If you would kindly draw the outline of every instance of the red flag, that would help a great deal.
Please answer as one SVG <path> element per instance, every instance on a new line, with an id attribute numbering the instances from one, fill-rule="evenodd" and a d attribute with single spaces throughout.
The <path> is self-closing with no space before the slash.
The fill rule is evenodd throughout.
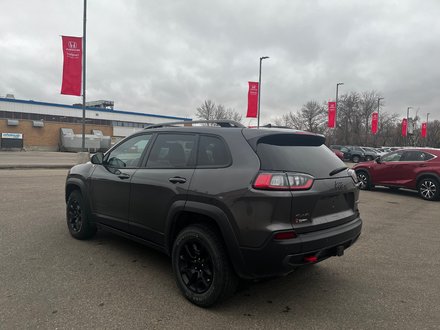
<path id="1" fill-rule="evenodd" d="M 378 114 L 377 112 L 373 112 L 372 115 L 372 120 L 371 129 L 373 134 L 376 134 L 378 129 Z"/>
<path id="2" fill-rule="evenodd" d="M 336 123 L 336 102 L 328 102 L 328 127 L 330 128 L 334 128 Z"/>
<path id="3" fill-rule="evenodd" d="M 259 86 L 258 82 L 248 82 L 249 84 L 248 99 L 248 106 L 247 113 L 246 117 L 251 117 L 255 118 L 257 117 L 258 107 L 258 100 Z"/>
<path id="4" fill-rule="evenodd" d="M 407 120 L 405 117 L 402 121 L 402 136 L 406 137 L 407 135 Z"/>
<path id="5" fill-rule="evenodd" d="M 62 36 L 63 52 L 64 59 L 63 68 L 63 77 L 62 81 L 61 94 L 81 96 L 82 70 L 82 38 L 80 37 Z"/>
<path id="6" fill-rule="evenodd" d="M 426 138 L 427 134 L 427 124 L 425 121 L 423 124 L 422 122 L 421 131 L 421 136 L 424 138 Z"/>

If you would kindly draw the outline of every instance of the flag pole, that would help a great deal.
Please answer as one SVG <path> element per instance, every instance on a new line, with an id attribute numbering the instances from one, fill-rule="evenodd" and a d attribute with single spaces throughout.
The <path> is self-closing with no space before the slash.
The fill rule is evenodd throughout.
<path id="1" fill-rule="evenodd" d="M 83 86 L 82 84 L 83 89 L 82 94 L 83 97 L 82 108 L 82 152 L 86 151 L 85 146 L 85 118 L 86 96 L 86 32 L 87 4 L 87 0 L 84 0 L 84 4 L 83 25 Z"/>

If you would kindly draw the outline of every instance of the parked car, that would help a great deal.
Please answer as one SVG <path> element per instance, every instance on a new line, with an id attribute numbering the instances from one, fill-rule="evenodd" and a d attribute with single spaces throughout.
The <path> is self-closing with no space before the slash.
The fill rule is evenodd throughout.
<path id="1" fill-rule="evenodd" d="M 342 152 L 343 154 L 343 160 L 347 161 L 351 161 L 355 163 L 357 163 L 364 160 L 365 158 L 364 152 L 360 149 L 352 149 L 354 148 L 350 146 L 334 145 L 330 145 L 331 150 L 338 150 Z"/>
<path id="2" fill-rule="evenodd" d="M 317 263 L 333 256 L 341 256 L 360 236 L 362 224 L 358 208 L 358 191 L 356 173 L 347 167 L 324 145 L 325 139 L 322 135 L 288 129 L 250 129 L 231 121 L 216 121 L 219 126 L 196 127 L 201 122 L 181 122 L 185 127 L 176 127 L 177 122 L 151 126 L 126 138 L 106 152 L 93 155 L 90 163 L 74 166 L 68 173 L 66 184 L 66 214 L 68 230 L 75 239 L 87 239 L 93 237 L 99 227 L 155 248 L 170 256 L 177 285 L 185 297 L 194 304 L 207 307 L 233 294 L 239 278 L 254 279 L 286 274 L 300 266 Z"/>
<path id="3" fill-rule="evenodd" d="M 420 148 L 422 149 L 402 149 L 387 154 L 379 158 L 374 162 L 358 164 L 353 167 L 361 183 L 360 189 L 370 189 L 377 185 L 389 187 L 393 189 L 404 188 L 417 190 L 422 198 L 428 200 L 435 200 L 439 199 L 440 187 L 440 149 Z"/>
<path id="4" fill-rule="evenodd" d="M 374 159 L 378 157 L 382 156 L 388 153 L 388 152 L 383 151 L 378 148 L 368 147 L 361 147 L 366 153 L 367 156 L 367 152 L 372 153 L 372 156 L 374 156 Z M 366 160 L 372 160 L 367 158 L 366 156 Z"/>
<path id="5" fill-rule="evenodd" d="M 344 153 L 341 151 L 337 149 L 332 149 L 332 150 L 339 159 L 344 160 Z"/>
<path id="6" fill-rule="evenodd" d="M 381 147 L 376 149 L 379 150 L 377 151 L 384 153 L 384 154 L 388 153 L 392 151 L 389 147 Z"/>
<path id="7" fill-rule="evenodd" d="M 344 146 L 340 145 L 330 145 L 330 149 L 341 150 L 341 148 Z"/>
<path id="8" fill-rule="evenodd" d="M 355 163 L 358 163 L 365 160 L 365 153 L 360 147 L 354 146 L 346 146 L 341 148 L 341 151 L 344 152 L 344 155 L 346 159 L 351 161 Z"/>
<path id="9" fill-rule="evenodd" d="M 364 157 L 365 161 L 371 161 L 375 159 L 380 156 L 379 155 L 378 152 L 373 149 L 374 148 L 364 147 L 359 147 L 364 153 Z"/>

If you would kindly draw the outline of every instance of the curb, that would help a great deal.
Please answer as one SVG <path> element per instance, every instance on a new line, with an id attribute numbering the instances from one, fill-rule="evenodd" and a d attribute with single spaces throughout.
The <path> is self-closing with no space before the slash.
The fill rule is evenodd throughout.
<path id="1" fill-rule="evenodd" d="M 0 170 L 5 169 L 68 169 L 72 168 L 75 164 L 19 164 L 21 165 L 15 164 L 3 164 L 5 165 L 0 165 Z"/>

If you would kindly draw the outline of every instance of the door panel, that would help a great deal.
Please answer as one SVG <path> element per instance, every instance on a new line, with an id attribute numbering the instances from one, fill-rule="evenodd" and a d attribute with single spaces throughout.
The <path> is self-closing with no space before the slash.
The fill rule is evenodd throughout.
<path id="1" fill-rule="evenodd" d="M 424 161 L 425 157 L 425 153 L 423 151 L 415 150 L 407 151 L 403 154 L 400 169 L 400 176 L 399 180 L 400 184 L 408 187 L 409 188 L 416 188 L 416 179 L 417 175 L 421 168 L 426 167 L 426 162 Z"/>
<path id="2" fill-rule="evenodd" d="M 95 169 L 91 177 L 91 185 L 92 211 L 98 218 L 100 222 L 117 229 L 128 231 L 129 205 L 131 189 L 130 185 L 133 175 L 138 167 L 141 163 L 149 144 L 152 134 L 150 133 L 142 133 L 131 137 L 124 141 L 108 152 L 104 158 L 102 165 L 95 165 Z"/>
<path id="3" fill-rule="evenodd" d="M 145 167 L 137 170 L 132 179 L 131 184 L 130 217 L 129 215 L 129 229 L 131 233 L 160 245 L 164 245 L 164 239 L 165 224 L 171 205 L 176 201 L 181 201 L 186 202 L 188 188 L 194 172 L 195 162 L 196 138 L 196 134 L 172 134 L 162 133 L 157 135 L 148 157 Z"/>
<path id="4" fill-rule="evenodd" d="M 101 165 L 96 165 L 91 181 L 91 191 L 93 212 L 99 219 L 102 223 L 115 228 L 126 231 L 128 230 L 128 218 L 130 190 L 130 181 L 135 169 L 125 169 L 121 170 Z"/>
<path id="5" fill-rule="evenodd" d="M 162 245 L 165 244 L 163 240 L 165 228 L 165 221 L 171 206 L 174 202 L 179 200 L 186 201 L 187 191 L 195 169 L 145 169 L 138 169 L 133 177 L 131 184 L 132 194 L 130 205 L 130 232 L 133 234 Z"/>
<path id="6" fill-rule="evenodd" d="M 399 178 L 399 161 L 402 156 L 403 151 L 396 151 L 398 152 L 391 153 L 381 158 L 381 163 L 376 163 L 371 170 L 372 175 L 373 179 L 373 184 L 389 184 L 393 185 Z"/>

